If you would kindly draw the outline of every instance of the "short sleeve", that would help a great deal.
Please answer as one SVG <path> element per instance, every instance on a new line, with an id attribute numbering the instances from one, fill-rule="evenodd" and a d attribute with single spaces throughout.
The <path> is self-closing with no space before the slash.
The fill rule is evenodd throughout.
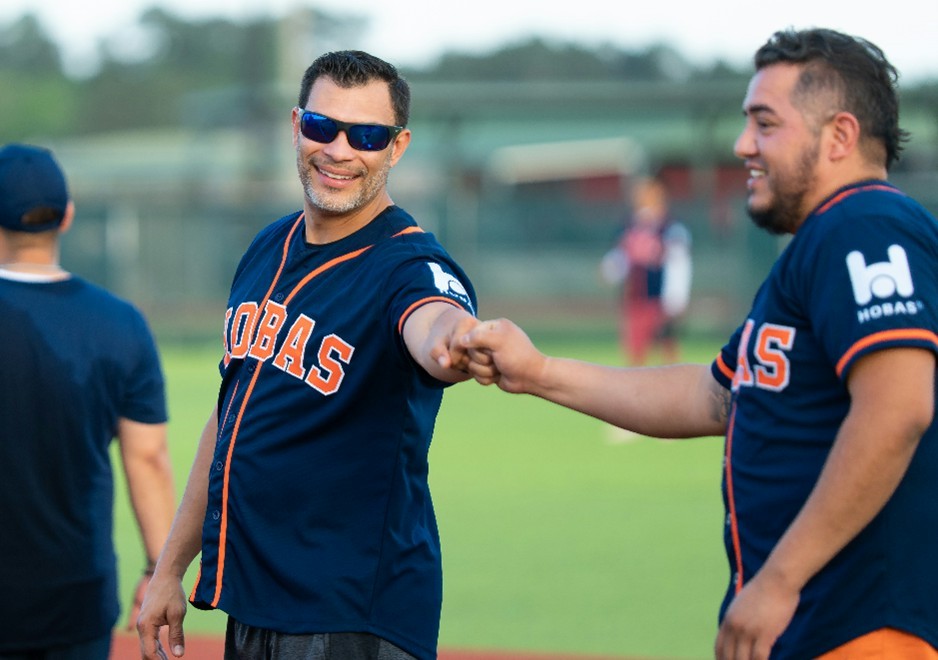
<path id="1" fill-rule="evenodd" d="M 125 392 L 119 412 L 119 416 L 141 423 L 152 424 L 167 422 L 167 409 L 165 397 L 165 382 L 155 341 L 145 320 L 138 312 L 131 315 L 131 330 L 133 339 L 130 343 L 127 366 Z"/>
<path id="2" fill-rule="evenodd" d="M 885 218 L 870 215 L 854 218 L 852 222 L 833 222 L 824 229 L 824 239 L 816 242 L 818 248 L 799 267 L 807 272 L 805 282 L 813 282 L 806 292 L 807 311 L 819 340 L 840 378 L 844 379 L 850 367 L 857 358 L 871 351 L 900 346 L 912 346 L 936 350 L 938 346 L 938 326 L 934 301 L 938 299 L 938 257 L 935 253 L 934 227 L 928 226 L 926 218 Z"/>
<path id="3" fill-rule="evenodd" d="M 731 389 L 737 362 L 738 350 L 741 335 L 744 328 L 742 326 L 736 330 L 711 364 L 711 373 L 717 382 L 726 389 Z"/>
<path id="4" fill-rule="evenodd" d="M 444 302 L 463 309 L 472 315 L 476 315 L 476 298 L 470 282 L 461 269 L 449 260 L 438 257 L 409 259 L 391 272 L 387 290 L 390 294 L 389 316 L 399 334 L 409 316 L 417 309 L 431 302 Z"/>

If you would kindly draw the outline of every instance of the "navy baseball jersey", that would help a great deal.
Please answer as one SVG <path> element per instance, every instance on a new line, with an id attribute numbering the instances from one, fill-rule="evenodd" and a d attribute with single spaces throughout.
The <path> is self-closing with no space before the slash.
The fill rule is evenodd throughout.
<path id="1" fill-rule="evenodd" d="M 749 317 L 724 348 L 711 369 L 715 377 L 734 394 L 727 435 L 723 489 L 727 513 L 725 540 L 732 578 L 721 611 L 721 619 L 733 596 L 758 570 L 804 504 L 814 486 L 850 404 L 846 380 L 856 360 L 870 352 L 897 347 L 918 347 L 938 353 L 938 224 L 921 206 L 884 181 L 868 181 L 844 188 L 820 205 L 805 221 L 775 264 L 756 296 Z M 795 617 L 774 648 L 772 658 L 811 658 L 870 631 L 889 626 L 918 635 L 938 647 L 938 430 L 933 423 L 926 433 L 899 488 L 876 518 L 804 587 Z"/>
<path id="2" fill-rule="evenodd" d="M 305 241 L 303 215 L 292 215 L 275 222 L 260 233 L 242 259 L 234 279 L 225 322 L 226 354 L 222 362 L 218 438 L 210 474 L 200 573 L 190 601 L 199 608 L 221 608 L 242 623 L 286 633 L 368 632 L 382 637 L 421 659 L 435 658 L 442 594 L 440 543 L 428 485 L 428 452 L 445 384 L 429 376 L 409 355 L 401 331 L 410 314 L 423 305 L 438 300 L 475 313 L 475 295 L 467 278 L 430 233 L 423 233 L 407 213 L 392 205 L 363 229 L 334 243 L 313 246 Z"/>
<path id="3" fill-rule="evenodd" d="M 112 538 L 113 481 L 109 450 L 120 417 L 151 425 L 167 421 L 164 382 L 155 344 L 143 316 L 130 304 L 77 277 L 57 281 L 13 280 L 13 272 L 0 276 L 0 460 L 4 472 L 0 484 L 0 653 L 83 642 L 109 633 L 119 615 L 115 553 Z"/>

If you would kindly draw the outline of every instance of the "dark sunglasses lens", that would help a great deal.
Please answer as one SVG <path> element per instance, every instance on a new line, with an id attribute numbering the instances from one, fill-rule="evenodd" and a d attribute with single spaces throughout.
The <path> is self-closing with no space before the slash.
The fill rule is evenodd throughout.
<path id="1" fill-rule="evenodd" d="M 350 145 L 355 149 L 367 151 L 379 151 L 385 149 L 389 144 L 391 135 L 389 127 L 378 125 L 354 125 L 348 128 L 347 133 Z"/>
<path id="2" fill-rule="evenodd" d="M 321 143 L 330 143 L 338 136 L 338 128 L 332 120 L 323 116 L 308 112 L 303 114 L 300 124 L 300 128 L 303 135 L 308 139 Z"/>

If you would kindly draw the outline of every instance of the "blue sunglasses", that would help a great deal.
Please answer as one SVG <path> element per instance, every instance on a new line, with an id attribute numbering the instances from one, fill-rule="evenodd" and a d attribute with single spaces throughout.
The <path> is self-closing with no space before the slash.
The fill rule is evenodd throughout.
<path id="1" fill-rule="evenodd" d="M 330 143 L 335 140 L 340 131 L 344 131 L 350 146 L 356 150 L 365 151 L 383 151 L 397 135 L 403 130 L 403 126 L 390 126 L 378 124 L 353 124 L 333 119 L 324 115 L 301 108 L 297 108 L 301 113 L 299 124 L 302 135 L 308 139 L 320 143 Z"/>

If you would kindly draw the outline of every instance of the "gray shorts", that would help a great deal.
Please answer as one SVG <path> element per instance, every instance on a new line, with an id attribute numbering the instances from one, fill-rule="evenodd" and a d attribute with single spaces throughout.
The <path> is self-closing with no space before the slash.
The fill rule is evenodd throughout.
<path id="1" fill-rule="evenodd" d="M 368 633 L 334 633 L 293 635 L 263 629 L 243 624 L 229 616 L 226 633 L 224 660 L 417 660 L 414 657 L 388 641 Z"/>

